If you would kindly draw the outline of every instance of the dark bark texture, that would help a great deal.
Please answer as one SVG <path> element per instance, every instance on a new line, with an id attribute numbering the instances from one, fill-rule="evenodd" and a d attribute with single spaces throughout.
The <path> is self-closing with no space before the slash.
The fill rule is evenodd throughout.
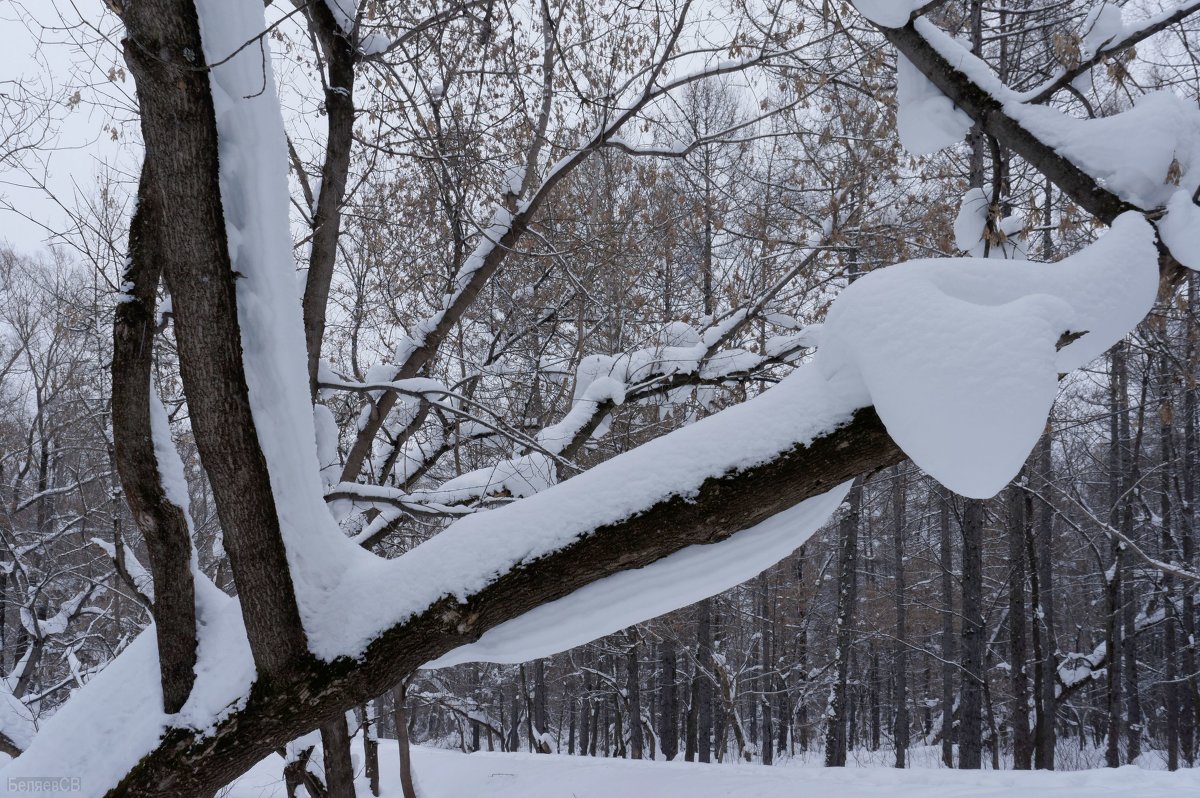
<path id="1" fill-rule="evenodd" d="M 171 291 L 181 373 L 201 460 L 211 484 L 241 602 L 247 633 L 261 679 L 281 676 L 307 652 L 264 457 L 249 404 L 236 302 L 236 275 L 230 263 L 218 178 L 217 131 L 208 74 L 199 61 L 202 48 L 196 11 L 190 0 L 148 0 L 129 4 L 123 15 L 127 33 L 124 43 L 125 60 L 136 80 L 147 166 L 153 176 L 147 197 L 166 224 L 157 227 L 158 235 L 142 241 L 156 247 L 143 255 L 160 263 Z"/>
<path id="2" fill-rule="evenodd" d="M 146 544 L 154 586 L 153 610 L 160 663 L 164 710 L 169 713 L 178 712 L 190 693 L 195 678 L 196 642 L 195 588 L 191 571 L 192 544 L 183 508 L 168 500 L 162 484 L 152 435 L 150 400 L 156 296 L 160 273 L 160 232 L 166 225 L 150 169 L 142 170 L 138 207 L 130 231 L 130 261 L 124 276 L 127 287 L 126 301 L 117 304 L 114 324 L 112 417 L 115 460 L 127 504 Z"/>

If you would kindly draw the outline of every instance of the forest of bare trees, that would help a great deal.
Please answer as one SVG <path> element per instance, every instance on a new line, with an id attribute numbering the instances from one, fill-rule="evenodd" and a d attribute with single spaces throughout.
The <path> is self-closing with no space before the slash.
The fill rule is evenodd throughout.
<path id="1" fill-rule="evenodd" d="M 360 737 L 378 790 L 374 745 L 419 744 L 471 751 L 526 751 L 613 758 L 991 768 L 1193 767 L 1200 752 L 1197 376 L 1200 372 L 1200 283 L 1160 237 L 1161 291 L 1150 315 L 1102 357 L 1062 377 L 1048 424 L 1020 474 L 993 499 L 959 497 L 906 459 L 870 406 L 788 445 L 688 488 L 658 483 L 651 467 L 627 491 L 645 506 L 611 519 L 582 498 L 546 523 L 581 518 L 596 530 L 467 583 L 364 632 L 359 648 L 320 653 L 303 569 L 295 558 L 309 505 L 286 506 L 281 453 L 267 418 L 293 419 L 266 372 L 282 350 L 250 346 L 251 317 L 291 287 L 303 329 L 303 409 L 314 426 L 321 509 L 355 555 L 396 562 L 465 523 L 486 524 L 628 452 L 766 395 L 810 361 L 835 295 L 860 278 L 903 260 L 963 256 L 1053 263 L 1084 249 L 1127 210 L 1162 220 L 1161 187 L 1192 189 L 1190 153 L 1170 152 L 1154 191 L 1131 197 L 1047 144 L 969 68 L 952 68 L 931 27 L 983 61 L 1024 103 L 1099 122 L 1171 92 L 1193 111 L 1200 92 L 1199 3 L 1021 0 L 999 7 L 972 0 L 910 4 L 917 22 L 888 26 L 843 1 L 598 3 L 268 2 L 266 31 L 224 55 L 272 66 L 242 99 L 279 97 L 286 140 L 292 265 L 266 290 L 246 264 L 258 250 L 232 219 L 223 84 L 169 54 L 214 46 L 202 22 L 215 0 L 112 1 L 93 15 L 11 3 L 11 13 L 51 57 L 57 48 L 90 55 L 77 84 L 1 84 L 0 165 L 10 185 L 50 192 L 62 221 L 43 221 L 44 247 L 0 246 L 0 752 L 18 758 L 67 701 L 146 635 L 156 640 L 164 734 L 115 769 L 97 795 L 207 795 L 278 749 L 289 791 L 353 797 L 350 739 Z M 793 553 L 735 588 L 717 564 L 688 607 L 665 606 L 652 579 L 628 584 L 648 609 L 624 629 L 584 589 L 703 543 L 718 544 L 852 478 L 842 503 L 811 538 L 798 529 Z M 107 163 L 92 186 L 55 193 L 40 153 L 88 108 L 144 165 L 134 174 Z M 551 630 L 576 646 L 524 662 L 506 647 L 454 654 L 539 606 L 574 597 L 577 630 Z M 251 680 L 220 700 L 237 710 L 189 721 L 208 699 L 203 635 L 220 612 L 240 619 Z M 915 153 L 913 107 L 897 103 L 897 58 L 963 117 L 959 143 Z M 361 588 L 340 608 L 368 618 L 391 593 Z M 8 219 L 29 221 L 19 195 L 1 192 Z M 1059 350 L 1090 331 L 1062 329 Z"/>

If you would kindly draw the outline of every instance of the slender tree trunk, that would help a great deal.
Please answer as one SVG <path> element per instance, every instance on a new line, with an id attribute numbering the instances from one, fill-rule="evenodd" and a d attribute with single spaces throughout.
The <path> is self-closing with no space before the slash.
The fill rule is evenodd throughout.
<path id="1" fill-rule="evenodd" d="M 859 510 L 862 498 L 862 481 L 860 477 L 854 483 L 847 497 L 844 514 L 839 524 L 840 551 L 839 562 L 836 641 L 836 674 L 826 710 L 826 728 L 825 763 L 826 767 L 841 767 L 846 765 L 847 745 L 848 682 L 851 650 L 853 638 L 854 613 L 857 596 L 857 565 Z"/>
<path id="2" fill-rule="evenodd" d="M 979 769 L 982 765 L 983 659 L 985 643 L 985 631 L 982 610 L 982 539 L 985 506 L 982 500 L 966 499 L 964 503 L 962 566 L 962 682 L 960 704 L 959 753 L 959 767 L 963 769 Z"/>
<path id="3" fill-rule="evenodd" d="M 1055 769 L 1057 691 L 1057 671 L 1055 623 L 1055 606 L 1053 586 L 1053 551 L 1054 507 L 1048 502 L 1053 480 L 1053 447 L 1051 435 L 1048 429 L 1039 443 L 1039 485 L 1044 499 L 1036 504 L 1037 512 L 1034 546 L 1038 587 L 1038 597 L 1035 603 L 1038 609 L 1036 626 L 1042 648 L 1039 664 L 1041 671 L 1041 711 L 1038 718 L 1037 768 L 1051 770 Z"/>
<path id="4" fill-rule="evenodd" d="M 780 741 L 780 752 L 787 751 L 794 754 L 794 750 L 788 748 L 789 743 L 788 732 L 795 726 L 798 733 L 801 750 L 807 752 L 809 748 L 810 736 L 810 724 L 808 710 L 808 703 L 803 696 L 799 697 L 794 714 L 788 710 L 789 697 L 786 688 L 780 695 L 781 708 Z M 798 670 L 800 674 L 807 674 L 809 670 L 809 652 L 808 639 L 809 627 L 806 603 L 800 603 L 797 625 L 799 629 L 796 641 Z M 796 561 L 796 582 L 801 585 L 804 580 L 805 547 L 801 546 Z M 796 741 L 793 737 L 790 741 L 793 746 Z"/>
<path id="5" fill-rule="evenodd" d="M 938 492 L 939 516 L 939 553 L 941 577 L 942 629 L 941 637 L 942 673 L 941 713 L 942 717 L 942 760 L 945 767 L 954 768 L 953 746 L 956 739 L 954 718 L 955 681 L 957 674 L 955 664 L 957 657 L 957 640 L 954 625 L 955 618 L 953 586 L 954 578 L 950 526 L 950 491 L 939 487 Z"/>
<path id="6" fill-rule="evenodd" d="M 1190 271 L 1187 278 L 1187 315 L 1185 353 L 1183 448 L 1181 462 L 1182 500 L 1180 510 L 1180 542 L 1182 561 L 1186 567 L 1196 568 L 1198 564 L 1195 555 L 1196 503 L 1200 498 L 1196 490 L 1197 422 L 1196 404 L 1198 365 L 1197 337 L 1200 332 L 1197 310 L 1200 305 L 1200 282 L 1195 271 Z M 1186 677 L 1187 689 L 1181 690 L 1180 715 L 1180 746 L 1184 759 L 1190 768 L 1196 764 L 1196 737 L 1197 725 L 1200 720 L 1200 701 L 1195 700 L 1198 695 L 1196 649 L 1196 610 L 1193 590 L 1184 590 L 1181 605 L 1182 632 L 1186 644 L 1183 651 L 1182 669 Z"/>
<path id="7" fill-rule="evenodd" d="M 514 683 L 511 705 L 511 712 L 510 725 L 507 746 L 508 752 L 515 752 L 519 749 L 520 743 L 520 720 L 521 716 L 520 699 L 520 686 Z"/>
<path id="8" fill-rule="evenodd" d="M 403 798 L 417 798 L 413 778 L 407 713 L 406 706 L 406 684 L 400 683 L 393 689 L 394 711 L 394 716 L 399 753 L 399 773 Z"/>
<path id="9" fill-rule="evenodd" d="M 701 675 L 698 668 L 694 666 L 693 674 L 689 686 L 689 702 L 686 720 L 685 761 L 691 762 L 696 761 L 698 750 L 699 724 L 700 683 Z"/>
<path id="10" fill-rule="evenodd" d="M 1033 741 L 1031 737 L 1029 706 L 1030 701 L 1027 669 L 1025 578 L 1026 504 L 1024 492 L 1020 488 L 1014 487 L 1008 490 L 1009 508 L 1009 623 L 1013 709 L 1011 716 L 1014 764 L 1014 769 L 1027 770 L 1032 767 Z"/>
<path id="11" fill-rule="evenodd" d="M 881 746 L 881 703 L 883 690 L 882 685 L 882 678 L 878 653 L 872 653 L 869 658 L 868 684 L 866 697 L 869 708 L 870 725 L 870 751 L 878 751 Z M 852 748 L 852 743 L 847 743 L 848 750 Z"/>
<path id="12" fill-rule="evenodd" d="M 1122 575 L 1121 616 L 1123 628 L 1122 653 L 1124 657 L 1122 672 L 1126 705 L 1126 762 L 1133 764 L 1139 758 L 1141 750 L 1141 738 L 1143 730 L 1138 679 L 1138 643 L 1135 629 L 1137 608 L 1139 604 L 1135 583 L 1131 577 L 1128 559 L 1123 557 L 1121 567 L 1127 572 Z M 1133 494 L 1138 466 L 1138 446 L 1134 445 L 1128 401 L 1129 390 L 1128 371 L 1128 349 L 1123 350 L 1122 367 L 1119 372 L 1120 380 L 1120 471 L 1122 482 L 1121 510 L 1120 521 L 1122 533 L 1131 540 L 1134 536 Z M 1139 412 L 1138 441 L 1142 436 L 1145 396 L 1143 383 L 1143 396 Z"/>
<path id="13" fill-rule="evenodd" d="M 362 706 L 363 719 L 364 761 L 365 773 L 367 777 L 371 794 L 377 798 L 380 794 L 380 772 L 378 751 L 379 747 L 378 738 L 378 728 L 376 706 L 376 700 L 372 699 Z M 476 750 L 478 747 L 478 741 L 476 737 Z M 475 728 L 478 735 L 478 723 Z"/>
<path id="14" fill-rule="evenodd" d="M 526 693 L 527 701 L 527 729 L 529 736 L 531 750 L 538 753 L 547 754 L 551 753 L 551 746 L 544 736 L 548 731 L 544 669 L 544 660 L 540 659 L 534 662 L 534 688 L 531 695 L 527 689 L 524 665 L 521 670 L 522 680 L 522 686 Z"/>
<path id="15" fill-rule="evenodd" d="M 568 732 L 567 751 L 568 755 L 575 755 L 576 727 L 576 723 L 578 708 L 577 703 L 568 697 L 566 700 L 568 708 L 568 724 L 569 722 Z"/>
<path id="16" fill-rule="evenodd" d="M 983 684 L 984 705 L 986 709 L 986 716 L 988 724 L 988 736 L 987 741 L 991 759 L 991 766 L 993 770 L 1000 770 L 1000 738 L 991 691 L 990 682 L 985 672 Z"/>
<path id="17" fill-rule="evenodd" d="M 773 716 L 774 704 L 770 695 L 778 690 L 778 675 L 775 668 L 774 635 L 774 626 L 772 619 L 771 583 L 765 573 L 760 578 L 760 615 L 761 621 L 759 647 L 760 672 L 764 674 L 760 680 L 760 691 L 756 697 L 756 701 L 762 713 L 761 756 L 763 765 L 772 765 L 774 760 L 774 723 Z"/>
<path id="18" fill-rule="evenodd" d="M 328 75 L 324 76 L 324 113 L 327 123 L 325 151 L 319 190 L 310 200 L 312 233 L 308 269 L 302 303 L 311 394 L 316 398 L 317 374 L 325 328 L 326 314 L 341 227 L 342 212 L 354 138 L 355 105 L 353 96 L 356 54 L 351 37 L 342 33 L 329 6 L 324 3 L 312 3 L 305 6 L 310 29 L 321 48 Z"/>
<path id="19" fill-rule="evenodd" d="M 590 750 L 589 745 L 590 741 L 591 717 L 591 692 L 592 688 L 590 668 L 591 664 L 590 649 L 585 649 L 584 657 L 583 688 L 583 695 L 580 708 L 579 752 L 581 756 L 589 755 Z"/>
<path id="20" fill-rule="evenodd" d="M 625 731 L 626 715 L 623 711 L 621 697 L 618 690 L 614 690 L 612 695 L 613 723 L 613 737 L 614 755 L 623 758 L 628 758 L 628 749 L 627 740 L 628 736 Z M 614 656 L 613 663 L 613 684 L 619 684 L 618 675 L 618 661 Z"/>
<path id="21" fill-rule="evenodd" d="M 981 768 L 982 688 L 982 667 L 985 642 L 982 613 L 982 531 L 985 505 L 979 500 L 967 499 L 964 504 L 962 562 L 962 683 L 960 695 L 959 768 L 976 769 Z M 968 181 L 972 187 L 982 187 L 984 182 L 984 163 L 985 137 L 982 124 L 975 122 L 968 134 L 970 153 Z M 970 17 L 971 51 L 975 56 L 982 57 L 983 43 L 982 0 L 971 0 L 968 9 Z"/>
<path id="22" fill-rule="evenodd" d="M 699 603 L 699 614 L 697 628 L 698 639 L 697 658 L 697 677 L 698 682 L 697 703 L 697 726 L 696 743 L 698 760 L 705 763 L 710 762 L 712 755 L 712 737 L 714 716 L 713 707 L 713 688 L 711 674 L 713 670 L 712 653 L 712 599 L 706 599 Z"/>
<path id="23" fill-rule="evenodd" d="M 896 642 L 893 659 L 894 702 L 895 708 L 894 729 L 895 767 L 903 769 L 906 765 L 906 756 L 909 743 L 907 619 L 904 593 L 905 589 L 904 557 L 905 549 L 905 498 L 904 465 L 900 464 L 893 469 L 893 544 L 894 596 L 896 623 Z"/>
<path id="24" fill-rule="evenodd" d="M 548 733 L 549 729 L 547 705 L 547 693 L 545 681 L 545 659 L 538 659 L 534 665 L 534 721 L 538 731 L 540 745 L 539 750 L 543 753 L 550 753 L 549 746 L 544 740 L 542 736 Z"/>
<path id="25" fill-rule="evenodd" d="M 641 718 L 642 711 L 640 684 L 640 671 L 639 650 L 636 629 L 627 655 L 627 694 L 630 734 L 630 759 L 642 759 L 644 745 Z"/>
<path id="26" fill-rule="evenodd" d="M 606 721 L 607 715 L 607 702 L 601 700 L 593 702 L 591 718 L 591 739 L 589 753 L 591 756 L 595 757 L 600 744 L 600 734 L 603 730 L 605 737 L 605 746 L 607 743 L 607 723 L 601 724 L 602 715 Z M 606 748 L 603 755 L 607 756 Z"/>
<path id="27" fill-rule="evenodd" d="M 1122 577 L 1122 597 L 1121 617 L 1123 628 L 1122 652 L 1124 659 L 1122 671 L 1126 704 L 1126 762 L 1134 765 L 1140 756 L 1143 727 L 1139 685 L 1138 644 L 1136 633 L 1136 615 L 1139 602 L 1135 583 L 1131 577 L 1128 559 L 1123 557 L 1121 566 L 1126 572 Z M 1134 536 L 1134 527 L 1132 490 L 1135 484 L 1136 454 L 1132 440 L 1128 407 L 1125 401 L 1121 415 L 1121 454 L 1122 494 L 1121 525 L 1122 533 L 1131 540 Z M 1128 397 L 1128 365 L 1126 361 L 1122 370 L 1122 398 Z"/>
<path id="28" fill-rule="evenodd" d="M 659 729 L 660 747 L 664 758 L 669 761 L 677 757 L 679 746 L 678 711 L 678 696 L 676 680 L 676 664 L 677 656 L 673 640 L 667 637 L 661 645 L 660 652 L 661 664 L 659 678 Z"/>
<path id="29" fill-rule="evenodd" d="M 1173 525 L 1173 505 L 1172 501 L 1174 456 L 1172 451 L 1173 423 L 1173 408 L 1170 395 L 1171 390 L 1169 364 L 1164 358 L 1159 367 L 1160 423 L 1159 431 L 1161 468 L 1160 483 L 1160 511 L 1162 535 L 1160 560 L 1179 563 L 1183 557 L 1176 544 Z M 1178 647 L 1176 638 L 1178 619 L 1170 609 L 1174 606 L 1175 592 L 1172 576 L 1165 573 L 1162 577 L 1162 590 L 1167 610 L 1163 633 L 1164 677 L 1161 692 L 1163 705 L 1168 770 L 1177 770 L 1179 766 L 1179 730 Z"/>
<path id="30" fill-rule="evenodd" d="M 1106 576 L 1106 679 L 1108 714 L 1106 765 L 1113 768 L 1120 766 L 1121 702 L 1122 631 L 1120 613 L 1121 581 L 1121 548 L 1115 538 L 1110 545 L 1111 556 L 1109 570 Z M 1123 459 L 1121 454 L 1122 426 L 1119 417 L 1125 410 L 1126 403 L 1123 395 L 1124 341 L 1114 346 L 1110 355 L 1110 429 L 1109 466 L 1109 490 L 1112 512 L 1116 520 L 1121 516 L 1120 506 L 1124 503 L 1122 471 Z"/>

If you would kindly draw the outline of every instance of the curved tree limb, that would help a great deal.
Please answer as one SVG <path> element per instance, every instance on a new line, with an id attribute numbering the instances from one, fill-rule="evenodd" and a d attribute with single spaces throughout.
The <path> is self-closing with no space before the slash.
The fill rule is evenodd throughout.
<path id="1" fill-rule="evenodd" d="M 184 509 L 169 500 L 162 484 L 151 424 L 152 362 L 156 299 L 161 267 L 159 232 L 168 224 L 158 203 L 152 168 L 142 168 L 137 211 L 131 224 L 129 265 L 124 275 L 125 299 L 117 305 L 114 325 L 112 372 L 112 419 L 115 460 L 126 501 L 147 546 L 155 588 L 152 605 L 159 651 L 164 710 L 177 713 L 190 694 L 195 677 L 196 645 L 195 587 L 191 570 L 192 543 Z M 116 551 L 118 570 L 126 575 L 121 550 Z"/>

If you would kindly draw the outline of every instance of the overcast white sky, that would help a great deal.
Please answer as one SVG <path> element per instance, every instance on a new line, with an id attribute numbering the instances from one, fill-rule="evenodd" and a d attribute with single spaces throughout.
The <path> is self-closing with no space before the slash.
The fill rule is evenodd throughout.
<path id="1" fill-rule="evenodd" d="M 45 147 L 24 157 L 20 169 L 9 163 L 0 164 L 0 238 L 19 250 L 31 253 L 45 246 L 51 231 L 67 227 L 67 216 L 54 197 L 68 207 L 97 191 L 98 177 L 110 169 L 129 177 L 135 173 L 139 149 L 131 114 L 132 79 L 109 81 L 109 70 L 122 65 L 115 17 L 103 11 L 102 0 L 0 0 L 0 92 L 12 95 L 14 81 L 33 94 L 52 99 L 48 113 L 38 114 L 52 136 Z M 80 102 L 72 108 L 64 102 L 79 90 Z"/>
<path id="2" fill-rule="evenodd" d="M 53 233 L 70 228 L 68 210 L 95 200 L 104 174 L 123 180 L 129 195 L 135 190 L 141 152 L 136 121 L 133 79 L 113 72 L 125 68 L 120 50 L 121 27 L 114 14 L 106 11 L 102 0 L 0 0 L 0 94 L 13 94 L 14 81 L 33 94 L 52 99 L 45 121 L 51 137 L 34 152 L 27 153 L 20 166 L 0 161 L 0 241 L 26 253 L 37 252 L 53 240 Z M 284 112 L 297 147 L 303 151 L 305 143 L 320 138 L 320 132 L 302 130 L 320 119 L 306 113 L 321 98 L 305 69 L 276 53 L 275 69 L 284 71 Z M 732 33 L 723 25 L 720 14 L 708 14 L 699 30 L 708 38 L 727 40 Z M 679 74 L 694 66 L 688 59 L 674 65 Z M 67 102 L 78 90 L 80 102 L 70 107 Z"/>
<path id="3" fill-rule="evenodd" d="M 105 9 L 102 0 L 0 0 L 0 94 L 12 94 L 14 81 L 35 95 L 54 98 L 45 120 L 52 136 L 18 166 L 0 161 L 0 241 L 28 254 L 44 248 L 56 232 L 70 228 L 67 208 L 77 207 L 97 197 L 102 176 L 108 174 L 124 182 L 129 196 L 135 192 L 141 152 L 132 78 L 125 74 L 120 42 L 123 30 L 116 17 Z M 302 105 L 320 94 L 307 84 L 304 70 L 276 58 L 275 68 L 288 70 L 287 82 L 297 96 L 289 97 L 292 121 L 308 109 Z M 67 101 L 79 90 L 79 103 L 69 108 Z M 300 136 L 296 145 L 302 149 L 308 137 Z"/>

